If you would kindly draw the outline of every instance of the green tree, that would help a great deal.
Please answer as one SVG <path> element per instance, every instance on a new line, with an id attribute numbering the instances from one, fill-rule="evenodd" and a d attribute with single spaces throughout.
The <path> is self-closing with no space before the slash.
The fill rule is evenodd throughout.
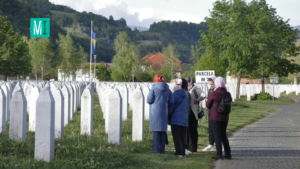
<path id="1" fill-rule="evenodd" d="M 134 45 L 130 45 L 128 36 L 126 32 L 120 32 L 119 34 L 114 41 L 116 54 L 113 59 L 112 74 L 112 79 L 115 81 L 129 81 L 132 77 L 133 72 L 136 68 L 139 57 L 138 56 L 136 47 Z"/>
<path id="2" fill-rule="evenodd" d="M 198 50 L 197 51 L 197 46 L 193 45 L 191 45 L 191 53 L 190 60 L 193 66 L 196 66 L 200 58 L 200 54 Z"/>
<path id="3" fill-rule="evenodd" d="M 100 63 L 100 64 L 96 66 L 96 75 L 98 80 L 101 81 L 110 81 L 111 79 L 111 73 L 110 69 L 107 69 L 104 63 Z"/>
<path id="4" fill-rule="evenodd" d="M 72 39 L 69 33 L 65 36 L 61 35 L 59 35 L 59 42 L 58 40 L 59 46 L 59 52 L 58 56 L 60 63 L 61 63 L 59 67 L 61 72 L 66 76 L 75 75 L 76 71 L 79 69 L 80 69 L 81 64 L 84 63 L 85 58 L 86 60 L 87 55 L 84 51 L 82 47 L 80 45 L 78 50 L 76 50 L 76 48 Z"/>
<path id="5" fill-rule="evenodd" d="M 163 75 L 167 78 L 164 78 L 170 80 L 174 78 L 180 78 L 176 76 L 176 72 L 180 64 L 178 61 L 179 55 L 176 50 L 175 47 L 175 45 L 173 45 L 170 43 L 169 42 L 168 46 L 163 48 L 162 53 L 165 57 L 163 62 L 163 66 L 161 68 L 160 73 L 165 74 Z"/>
<path id="6" fill-rule="evenodd" d="M 7 19 L 8 18 L 4 17 L 0 16 L 0 73 L 5 76 L 5 80 L 6 82 L 8 76 L 24 75 L 31 72 L 31 62 L 30 64 L 31 57 L 29 53 L 28 44 L 22 40 L 22 39 L 19 33 L 14 31 L 13 27 Z"/>
<path id="7" fill-rule="evenodd" d="M 255 1 L 254 0 L 248 4 L 242 0 L 234 0 L 231 2 L 224 0 L 220 1 L 216 1 L 209 17 L 205 18 L 210 28 L 207 32 L 201 31 L 201 38 L 198 43 L 201 49 L 205 49 L 205 56 L 225 60 L 228 64 L 227 70 L 238 77 L 237 90 L 236 94 L 239 99 L 240 81 L 242 75 L 249 74 L 254 76 L 261 75 L 265 75 L 282 71 L 281 74 L 285 74 L 296 70 L 296 66 L 285 58 L 280 56 L 284 51 L 292 57 L 297 48 L 291 46 L 292 41 L 295 41 L 296 31 L 293 32 L 287 22 L 283 21 L 282 18 L 276 15 L 276 10 L 267 5 L 265 0 Z"/>
<path id="8" fill-rule="evenodd" d="M 226 70 L 228 65 L 227 64 L 225 60 L 220 58 L 217 56 L 210 56 L 206 55 L 210 52 L 208 52 L 203 55 L 202 56 L 198 62 L 198 64 L 196 68 L 194 70 L 200 71 L 203 70 L 214 70 L 216 76 L 220 76 L 225 77 L 226 75 Z"/>
<path id="9" fill-rule="evenodd" d="M 43 79 L 43 77 L 45 69 L 46 69 L 46 71 L 50 69 L 51 65 L 52 58 L 54 57 L 54 54 L 51 42 L 50 42 L 49 38 L 41 38 L 34 40 L 32 37 L 29 41 L 33 40 L 33 43 L 29 43 L 30 45 L 34 45 L 34 51 L 30 50 L 30 53 L 33 58 L 32 64 L 34 62 L 38 62 L 33 64 L 36 65 L 40 68 L 42 76 L 42 81 Z M 31 47 L 30 49 L 32 49 Z"/>
<path id="10" fill-rule="evenodd" d="M 300 72 L 297 72 L 293 73 L 289 73 L 288 78 L 288 80 L 293 81 L 294 81 L 294 84 L 299 84 L 299 82 Z M 294 60 L 296 64 L 300 65 L 300 53 L 294 58 L 289 58 L 290 60 L 292 59 Z M 299 39 L 296 43 L 296 46 L 300 46 L 300 41 Z"/>

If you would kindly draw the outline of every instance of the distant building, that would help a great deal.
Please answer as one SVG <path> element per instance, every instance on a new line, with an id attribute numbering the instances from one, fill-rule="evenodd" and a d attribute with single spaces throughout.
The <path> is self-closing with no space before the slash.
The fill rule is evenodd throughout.
<path id="1" fill-rule="evenodd" d="M 261 79 L 249 79 L 250 77 L 251 76 L 247 75 L 243 77 L 242 77 L 240 81 L 240 84 L 261 84 Z M 238 78 L 235 75 L 231 74 L 231 76 L 229 72 L 227 72 L 226 81 L 227 84 L 237 84 L 237 82 Z M 269 81 L 266 77 L 264 83 L 267 84 L 269 84 Z"/>
<path id="2" fill-rule="evenodd" d="M 90 65 L 90 63 L 86 63 L 81 65 L 81 69 L 78 69 L 75 73 L 70 75 L 71 76 L 65 76 L 63 72 L 62 73 L 60 69 L 58 69 L 58 81 L 89 81 L 90 77 L 90 73 L 88 69 L 88 71 L 86 71 L 83 69 L 86 65 Z M 109 69 L 113 64 L 111 63 L 105 63 L 106 68 Z M 94 69 L 91 70 L 91 74 L 92 80 L 94 77 Z M 95 65 L 97 66 L 101 63 L 95 63 L 97 64 L 92 63 L 92 65 Z"/>
<path id="3" fill-rule="evenodd" d="M 39 79 L 37 80 L 41 80 L 43 76 L 43 80 L 47 79 L 51 80 L 49 79 L 54 79 L 55 81 L 55 77 L 54 77 L 50 74 L 46 74 L 37 78 Z"/>
<path id="4" fill-rule="evenodd" d="M 142 58 L 141 61 L 144 62 L 144 67 L 149 66 L 155 71 L 157 71 L 161 69 L 165 62 L 170 62 L 174 61 L 175 65 L 176 73 L 177 78 L 181 78 L 181 75 L 182 69 L 180 64 L 182 63 L 181 61 L 173 57 L 172 56 L 169 60 L 165 60 L 168 58 L 161 53 L 159 52 L 155 54 L 153 54 L 151 53 Z M 174 78 L 172 81 L 175 80 Z M 171 60 L 172 59 L 174 60 Z"/>

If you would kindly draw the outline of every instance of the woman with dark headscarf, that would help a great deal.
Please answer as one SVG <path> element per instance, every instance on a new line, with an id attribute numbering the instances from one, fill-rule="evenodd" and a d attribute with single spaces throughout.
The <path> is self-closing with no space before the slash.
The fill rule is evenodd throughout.
<path id="1" fill-rule="evenodd" d="M 173 92 L 174 104 L 170 105 L 168 109 L 168 113 L 170 117 L 171 127 L 173 138 L 174 143 L 176 151 L 175 153 L 178 157 L 182 157 L 185 156 L 185 152 L 186 140 L 185 138 L 186 128 L 188 125 L 188 118 L 189 104 L 189 100 L 185 90 L 183 89 L 187 89 L 187 83 L 185 79 L 182 79 L 182 86 L 181 84 L 182 89 L 180 89 L 180 88 Z"/>
<path id="2" fill-rule="evenodd" d="M 147 97 L 147 103 L 150 104 L 150 109 L 149 130 L 152 131 L 152 134 L 153 139 L 152 144 L 152 152 L 155 153 L 164 153 L 165 151 L 166 135 L 168 116 L 168 106 L 169 106 L 174 103 L 173 97 L 168 85 L 164 82 L 164 79 L 162 75 L 155 75 L 153 81 L 154 84 L 149 93 Z"/>
<path id="3" fill-rule="evenodd" d="M 198 129 L 197 131 L 198 124 L 198 120 L 199 120 L 198 116 L 199 110 L 202 108 L 199 106 L 199 102 L 205 99 L 205 93 L 199 88 L 193 84 L 193 81 L 191 77 L 187 77 L 185 78 L 188 83 L 188 87 L 190 94 L 191 98 L 190 101 L 189 118 L 189 122 L 187 130 L 187 137 L 186 135 L 187 140 L 186 149 L 186 153 L 197 152 L 198 134 Z"/>

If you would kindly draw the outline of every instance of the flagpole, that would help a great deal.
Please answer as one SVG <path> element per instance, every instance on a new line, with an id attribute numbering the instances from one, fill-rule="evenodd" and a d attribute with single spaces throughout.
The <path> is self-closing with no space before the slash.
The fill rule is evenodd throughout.
<path id="1" fill-rule="evenodd" d="M 93 21 L 91 21 L 91 41 L 90 46 L 91 44 L 90 53 L 90 78 L 89 79 L 91 83 L 91 72 L 92 58 L 92 35 L 93 29 L 92 31 L 93 25 Z"/>

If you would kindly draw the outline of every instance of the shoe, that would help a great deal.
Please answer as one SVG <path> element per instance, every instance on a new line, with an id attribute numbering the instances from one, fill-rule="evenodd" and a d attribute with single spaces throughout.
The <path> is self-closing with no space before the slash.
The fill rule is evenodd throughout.
<path id="1" fill-rule="evenodd" d="M 226 156 L 223 156 L 224 159 L 231 160 L 233 158 L 230 156 L 224 155 Z"/>
<path id="2" fill-rule="evenodd" d="M 216 157 L 212 157 L 212 159 L 217 160 L 221 159 L 222 161 L 223 159 L 222 155 L 221 157 L 219 156 L 214 156 Z"/>
<path id="3" fill-rule="evenodd" d="M 185 150 L 185 154 L 187 155 L 191 153 L 192 153 L 192 152 L 186 149 Z"/>
<path id="4" fill-rule="evenodd" d="M 177 157 L 183 157 L 183 155 L 177 155 Z"/>
<path id="5" fill-rule="evenodd" d="M 169 149 L 168 148 L 167 144 L 165 144 L 165 150 Z"/>
<path id="6" fill-rule="evenodd" d="M 209 145 L 205 148 L 201 150 L 203 151 L 214 151 L 214 147 L 212 145 Z"/>

